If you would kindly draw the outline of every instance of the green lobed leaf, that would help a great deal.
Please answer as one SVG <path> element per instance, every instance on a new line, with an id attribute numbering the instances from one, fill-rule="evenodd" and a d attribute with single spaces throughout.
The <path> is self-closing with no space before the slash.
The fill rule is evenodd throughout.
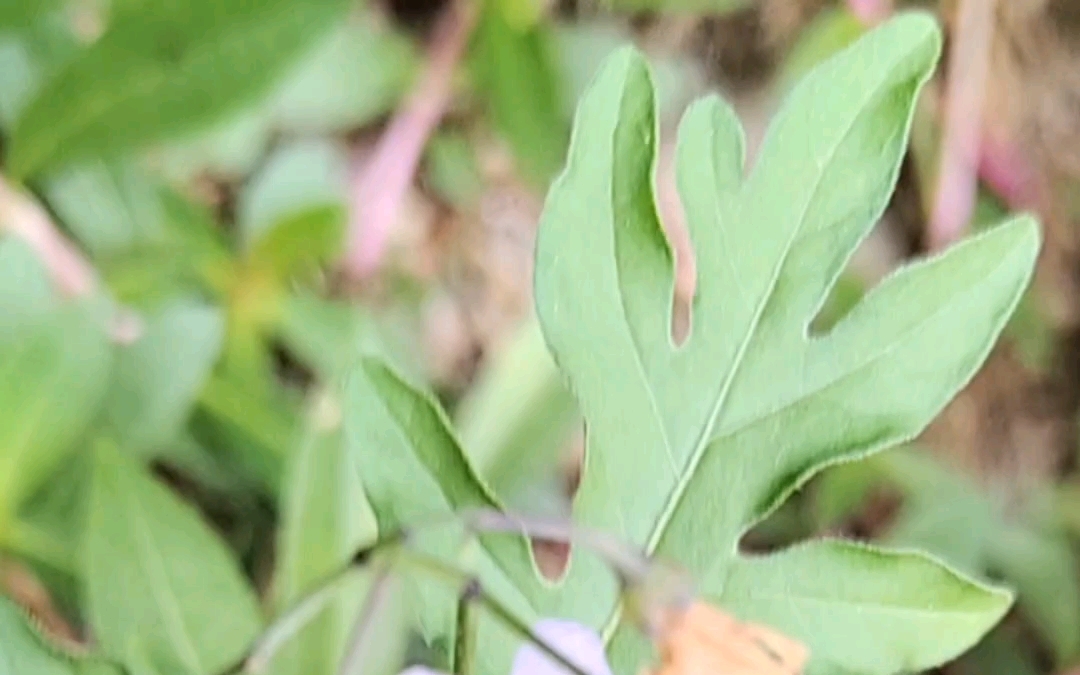
<path id="1" fill-rule="evenodd" d="M 180 431 L 217 360 L 224 334 L 224 319 L 220 310 L 203 304 L 186 301 L 175 301 L 145 319 L 144 333 L 136 343 L 120 349 L 111 394 L 105 407 L 105 418 L 117 440 L 125 449 L 138 452 L 160 451 Z"/>
<path id="2" fill-rule="evenodd" d="M 261 628 L 258 601 L 228 550 L 191 507 L 181 502 L 134 461 L 121 455 L 110 442 L 99 442 L 96 447 L 91 494 L 83 549 L 87 617 L 103 650 L 134 672 L 157 673 L 216 673 L 240 657 Z"/>
<path id="3" fill-rule="evenodd" d="M 698 277 L 691 336 L 678 348 L 670 340 L 672 257 L 656 217 L 651 181 L 657 141 L 653 87 L 641 58 L 629 50 L 613 55 L 580 105 L 568 168 L 549 194 L 538 240 L 536 281 L 537 307 L 550 346 L 575 391 L 588 425 L 587 459 L 574 510 L 579 522 L 607 530 L 690 568 L 708 595 L 740 617 L 762 612 L 751 596 L 730 594 L 732 570 L 767 565 L 737 555 L 740 536 L 823 466 L 863 456 L 916 435 L 979 367 L 1030 276 L 1039 241 L 1035 223 L 1022 219 L 955 247 L 945 255 L 907 267 L 873 290 L 827 334 L 809 334 L 808 326 L 850 255 L 883 210 L 895 184 L 917 94 L 937 61 L 941 38 L 932 18 L 911 13 L 892 20 L 818 68 L 795 88 L 773 122 L 752 173 L 743 178 L 743 136 L 735 114 L 717 98 L 706 99 L 689 108 L 679 131 L 678 184 L 696 254 Z M 859 672 L 893 672 L 958 654 L 981 634 L 959 619 L 948 650 L 910 641 L 886 650 L 895 627 L 881 615 L 866 615 L 863 628 L 882 643 L 878 662 L 829 654 L 835 666 Z M 620 669 L 642 654 L 632 634 L 609 613 L 615 597 L 601 603 L 587 593 L 607 574 L 581 563 L 571 567 L 559 609 L 615 632 L 611 658 Z M 841 612 L 811 629 L 794 613 L 773 615 L 771 623 L 821 652 L 846 624 Z M 1011 599 L 952 575 L 938 576 L 954 593 L 986 596 L 976 621 L 983 632 L 999 619 Z M 887 608 L 896 573 L 863 563 L 856 593 Z M 932 604 L 910 614 L 913 632 L 956 615 Z M 843 578 L 860 564 L 858 552 L 835 561 L 831 574 Z M 929 574 L 926 566 L 901 557 L 908 580 Z M 811 584 L 813 579 L 795 577 L 790 584 Z"/>
<path id="4" fill-rule="evenodd" d="M 108 385 L 112 360 L 111 348 L 98 312 L 86 302 L 63 306 L 30 325 L 19 326 L 0 341 L 0 466 L 0 521 L 38 488 L 61 462 L 96 415 Z"/>
<path id="5" fill-rule="evenodd" d="M 214 121 L 267 93 L 289 66 L 345 13 L 345 0 L 315 0 L 310 2 L 234 0 L 190 0 L 167 3 L 133 3 L 116 12 L 105 34 L 45 83 L 21 114 L 12 132 L 6 166 L 12 175 L 21 179 L 62 163 L 95 156 L 114 157 L 141 146 L 191 132 Z"/>
<path id="6" fill-rule="evenodd" d="M 363 492 L 363 487 L 342 432 L 340 403 L 327 393 L 323 393 L 314 402 L 296 451 L 292 453 L 287 471 L 281 510 L 282 526 L 279 538 L 278 557 L 274 588 L 274 605 L 279 611 L 286 608 L 328 575 L 346 565 L 357 549 L 373 541 L 376 535 L 375 521 Z M 350 580 L 347 586 L 337 591 L 339 597 L 295 637 L 276 660 L 274 672 L 280 675 L 333 675 L 342 656 L 348 634 L 359 615 L 369 582 L 367 573 Z"/>
<path id="7" fill-rule="evenodd" d="M 737 607 L 742 618 L 778 627 L 809 642 L 813 657 L 807 675 L 841 672 L 868 673 L 919 672 L 953 659 L 965 647 L 972 645 L 1009 609 L 1010 594 L 988 587 L 949 569 L 939 560 L 922 553 L 881 550 L 863 544 L 833 540 L 820 540 L 797 545 L 779 553 L 758 558 L 739 558 L 729 570 L 720 604 L 726 607 Z"/>
<path id="8" fill-rule="evenodd" d="M 809 645 L 812 672 L 893 673 L 930 667 L 962 653 L 999 620 L 1012 602 L 1011 594 L 964 577 L 925 555 L 828 542 L 801 545 L 766 558 L 740 555 L 738 540 L 816 473 L 829 465 L 855 460 L 916 436 L 979 368 L 1030 279 L 1040 240 L 1036 223 L 1024 216 L 961 243 L 943 254 L 902 268 L 869 292 L 827 332 L 810 331 L 811 323 L 854 250 L 880 216 L 892 192 L 908 139 L 915 99 L 937 62 L 942 37 L 934 20 L 921 12 L 900 14 L 821 65 L 793 89 L 771 126 L 753 171 L 744 177 L 744 136 L 733 110 L 717 98 L 706 98 L 688 109 L 679 131 L 677 181 L 695 251 L 698 279 L 690 336 L 679 346 L 671 338 L 673 257 L 656 215 L 653 182 L 658 140 L 654 90 L 645 60 L 631 48 L 611 55 L 580 103 L 567 168 L 549 193 L 538 237 L 535 279 L 537 310 L 546 339 L 587 420 L 587 454 L 574 509 L 575 520 L 689 568 L 707 599 L 739 617 L 757 617 Z M 355 377 L 346 428 L 369 429 L 356 434 L 366 485 L 379 522 L 407 523 L 429 511 L 495 503 L 433 409 L 367 362 Z M 569 617 L 602 629 L 615 672 L 634 672 L 649 649 L 619 613 L 617 585 L 601 562 L 575 553 L 565 578 L 553 588 L 521 561 L 520 540 L 500 545 L 484 541 L 484 553 L 498 566 L 494 580 L 525 597 L 530 615 Z M 482 673 L 506 667 L 501 641 L 480 637 Z M 857 627 L 856 645 L 845 637 Z"/>

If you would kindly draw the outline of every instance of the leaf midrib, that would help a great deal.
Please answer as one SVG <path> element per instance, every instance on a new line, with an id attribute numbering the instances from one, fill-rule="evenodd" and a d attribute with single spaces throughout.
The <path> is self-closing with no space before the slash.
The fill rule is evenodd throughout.
<path id="1" fill-rule="evenodd" d="M 165 621 L 172 629 L 168 631 L 177 638 L 178 654 L 195 673 L 205 672 L 201 659 L 185 624 L 178 599 L 164 569 L 164 562 L 157 550 L 153 534 L 143 516 L 142 505 L 136 493 L 138 486 L 131 483 L 126 491 L 132 514 L 132 530 L 145 555 L 137 557 L 143 570 L 151 580 L 150 587 L 156 603 L 162 610 Z"/>
<path id="2" fill-rule="evenodd" d="M 21 473 L 15 469 L 22 468 L 25 476 L 25 461 L 39 431 L 40 423 L 51 409 L 52 397 L 58 383 L 63 381 L 68 374 L 70 352 L 61 347 L 61 357 L 46 364 L 52 366 L 47 377 L 34 390 L 37 395 L 21 417 L 21 423 L 16 426 L 16 432 L 6 447 L 3 461 L 9 468 L 5 478 L 0 478 L 0 484 L 4 488 L 0 493 L 12 494 L 17 497 L 23 497 L 20 492 L 11 490 L 11 485 L 18 485 L 17 476 Z M 19 348 L 18 360 L 14 360 L 11 367 L 4 370 L 5 374 L 17 369 L 20 361 L 35 345 L 28 344 Z M 51 335 L 49 341 L 56 344 Z M 36 478 L 35 474 L 30 474 L 30 478 Z M 51 455 L 45 458 L 52 461 Z"/>
<path id="3" fill-rule="evenodd" d="M 822 186 L 826 172 L 823 168 L 829 165 L 864 113 L 867 103 L 879 96 L 882 89 L 877 87 L 872 89 L 859 101 L 856 114 L 851 117 L 836 143 L 831 146 L 825 156 L 808 197 L 774 267 L 765 291 L 737 350 L 733 364 L 718 390 L 714 405 L 696 440 L 684 473 L 680 475 L 646 543 L 645 550 L 649 556 L 653 553 L 683 497 L 711 440 L 712 431 L 729 394 L 732 386 L 744 363 L 746 352 L 760 325 L 762 317 L 770 301 L 774 297 L 777 284 L 794 245 L 805 224 L 807 216 Z M 767 168 L 765 162 L 761 162 L 741 184 L 738 191 L 740 208 L 747 198 L 747 186 L 754 186 L 754 174 Z M 614 610 L 603 628 L 602 633 L 605 643 L 609 641 L 619 623 L 621 604 Z M 888 68 L 890 76 L 895 72 L 897 60 L 895 58 Z M 910 127 L 910 112 L 904 126 Z M 768 151 L 773 141 L 762 146 Z M 767 156 L 759 156 L 759 159 L 769 160 Z"/>
<path id="4" fill-rule="evenodd" d="M 680 478 L 666 503 L 663 511 L 646 544 L 646 552 L 652 553 L 683 496 L 711 439 L 713 429 L 733 384 L 745 362 L 745 355 L 760 325 L 762 317 L 775 294 L 777 284 L 795 243 L 805 224 L 807 215 L 821 188 L 826 172 L 821 169 L 815 179 L 813 188 L 802 209 L 796 225 L 792 230 L 773 269 L 765 292 L 760 300 L 737 351 L 732 365 L 717 392 L 714 405 L 695 443 L 685 471 Z M 861 116 L 861 110 L 869 100 L 878 94 L 878 90 L 872 90 L 872 94 L 859 103 L 860 113 L 853 116 L 837 143 L 832 146 L 824 159 L 823 166 L 829 165 Z M 744 180 L 739 190 L 739 204 L 743 203 L 746 198 L 746 185 L 752 185 L 752 177 Z M 764 171 L 764 162 L 758 166 Z"/>

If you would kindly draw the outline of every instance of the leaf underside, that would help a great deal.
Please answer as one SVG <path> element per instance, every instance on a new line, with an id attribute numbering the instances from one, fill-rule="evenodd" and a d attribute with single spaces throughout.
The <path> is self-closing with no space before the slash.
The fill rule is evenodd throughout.
<path id="1" fill-rule="evenodd" d="M 814 70 L 790 94 L 772 124 L 753 170 L 744 172 L 744 135 L 733 110 L 715 96 L 697 102 L 686 112 L 679 131 L 676 172 L 698 272 L 690 336 L 675 346 L 670 333 L 673 290 L 672 253 L 657 218 L 653 186 L 658 136 L 654 88 L 644 59 L 630 47 L 610 56 L 579 104 L 567 168 L 549 192 L 537 241 L 535 299 L 545 338 L 587 421 L 587 453 L 573 512 L 577 523 L 608 532 L 689 569 L 707 598 L 742 619 L 762 621 L 806 643 L 813 656 L 808 672 L 892 673 L 930 668 L 965 651 L 1002 616 L 1012 601 L 1009 592 L 986 587 L 919 553 L 882 550 L 840 541 L 811 541 L 763 558 L 739 554 L 738 540 L 810 477 L 828 465 L 857 459 L 917 435 L 979 368 L 1029 280 L 1040 242 L 1036 223 L 1023 216 L 892 274 L 825 334 L 811 334 L 811 322 L 852 253 L 883 212 L 895 185 L 918 93 L 938 60 L 941 38 L 934 20 L 922 13 L 902 13 Z M 469 465 L 434 404 L 377 363 L 365 360 L 349 382 L 346 426 L 380 526 L 450 509 L 499 503 Z M 568 617 L 602 629 L 615 672 L 635 672 L 649 648 L 619 613 L 617 589 L 609 570 L 589 556 L 575 554 L 564 579 L 556 586 L 539 581 L 522 540 L 485 540 L 477 560 L 525 616 Z M 483 673 L 505 672 L 507 650 L 482 622 L 479 661 Z"/>

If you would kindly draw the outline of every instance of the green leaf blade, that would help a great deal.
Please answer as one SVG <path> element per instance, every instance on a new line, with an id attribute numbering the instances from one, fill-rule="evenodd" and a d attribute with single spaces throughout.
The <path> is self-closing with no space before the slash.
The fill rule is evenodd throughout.
<path id="1" fill-rule="evenodd" d="M 818 68 L 794 90 L 771 126 L 755 168 L 743 179 L 743 133 L 734 112 L 716 98 L 692 106 L 680 129 L 677 174 L 698 270 L 692 329 L 686 344 L 675 346 L 670 336 L 673 276 L 670 250 L 657 220 L 652 180 L 656 159 L 656 118 L 652 83 L 641 57 L 626 49 L 610 57 L 580 104 L 567 168 L 550 192 L 537 243 L 536 299 L 544 333 L 585 414 L 588 431 L 586 462 L 574 509 L 579 522 L 616 533 L 651 552 L 686 565 L 708 589 L 720 587 L 738 558 L 738 538 L 814 474 L 830 464 L 858 458 L 915 436 L 980 366 L 1029 279 L 1040 241 L 1035 223 L 1023 218 L 891 277 L 824 335 L 811 335 L 809 326 L 850 256 L 882 213 L 892 193 L 907 144 L 917 96 L 936 65 L 942 38 L 932 18 L 920 13 L 900 15 Z M 554 605 L 559 613 L 602 626 L 618 646 L 631 629 L 614 616 L 596 621 L 609 597 L 601 591 L 606 570 L 576 560 Z"/>
<path id="2" fill-rule="evenodd" d="M 150 664 L 159 670 L 167 665 L 191 673 L 217 672 L 240 657 L 259 631 L 261 621 L 257 600 L 228 551 L 195 512 L 108 443 L 97 444 L 84 547 L 87 615 L 105 652 L 135 671 Z"/>
<path id="3" fill-rule="evenodd" d="M 1012 594 L 968 579 L 923 553 L 878 550 L 862 544 L 825 539 L 800 545 L 772 555 L 742 558 L 731 570 L 721 592 L 713 599 L 743 619 L 768 624 L 806 643 L 814 658 L 808 674 L 840 671 L 882 675 L 900 672 L 919 672 L 950 660 L 971 646 L 1002 617 L 1012 604 Z"/>
<path id="4" fill-rule="evenodd" d="M 374 541 L 376 533 L 375 521 L 341 429 L 340 404 L 326 393 L 312 407 L 299 446 L 291 457 L 282 500 L 282 526 L 279 542 L 279 555 L 274 587 L 276 608 L 283 610 L 298 600 L 317 583 L 346 565 L 357 549 Z M 276 660 L 274 671 L 278 675 L 333 675 L 344 650 L 347 636 L 360 611 L 369 583 L 369 576 L 365 573 L 339 590 L 334 602 L 296 636 Z"/>
<path id="5" fill-rule="evenodd" d="M 163 445 L 174 439 L 192 409 L 218 358 L 225 331 L 225 319 L 219 309 L 197 303 L 176 302 L 149 317 L 145 334 L 134 344 L 123 349 L 119 356 L 113 392 L 105 409 L 106 418 L 120 443 L 128 449 L 139 452 L 161 450 Z"/>
<path id="6" fill-rule="evenodd" d="M 32 326 L 24 326 L 8 335 L 0 346 L 0 407 L 7 418 L 0 425 L 0 505 L 0 509 L 14 509 L 35 490 L 73 447 L 80 433 L 90 424 L 107 389 L 112 361 L 112 349 L 100 318 L 91 307 L 80 304 L 61 307 Z"/>

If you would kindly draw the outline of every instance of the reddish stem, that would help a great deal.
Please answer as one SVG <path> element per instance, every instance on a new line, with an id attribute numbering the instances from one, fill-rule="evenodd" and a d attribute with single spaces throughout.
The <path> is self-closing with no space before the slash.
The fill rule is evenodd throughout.
<path id="1" fill-rule="evenodd" d="M 991 134 L 983 136 L 978 172 L 980 177 L 992 191 L 1000 197 L 1011 210 L 1040 210 L 1044 208 L 1043 190 L 1038 173 L 1018 145 L 1011 141 Z"/>
<path id="2" fill-rule="evenodd" d="M 29 197 L 0 178 L 0 226 L 23 240 L 33 249 L 47 269 L 60 292 L 67 298 L 82 297 L 89 295 L 97 285 L 96 275 L 93 268 L 81 254 L 58 230 L 42 207 Z"/>
<path id="3" fill-rule="evenodd" d="M 958 9 L 958 19 L 950 55 L 945 103 L 944 131 L 937 189 L 929 223 L 928 239 L 931 250 L 941 249 L 962 235 L 974 211 L 982 135 L 982 121 L 989 67 L 995 0 L 961 0 Z"/>
<path id="4" fill-rule="evenodd" d="M 382 261 L 390 231 L 396 219 L 403 199 L 413 179 L 426 142 L 440 121 L 451 97 L 453 75 L 465 49 L 475 18 L 474 3 L 470 0 L 454 0 L 440 19 L 434 30 L 424 71 L 404 105 L 398 112 L 382 135 L 370 159 L 357 174 L 353 184 L 350 229 L 350 245 L 344 262 L 346 274 L 354 278 L 363 278 L 372 274 Z"/>
<path id="5" fill-rule="evenodd" d="M 100 282 L 92 265 L 72 243 L 68 241 L 52 221 L 49 215 L 35 200 L 0 177 L 0 230 L 6 230 L 28 244 L 45 267 L 61 295 L 69 299 L 84 298 L 94 293 Z M 114 343 L 124 345 L 133 344 L 142 334 L 142 325 L 138 316 L 122 308 L 113 318 L 110 333 Z"/>
<path id="6" fill-rule="evenodd" d="M 847 0 L 847 4 L 850 11 L 864 24 L 868 26 L 876 24 L 887 18 L 892 12 L 893 8 L 893 4 L 892 0 Z"/>

